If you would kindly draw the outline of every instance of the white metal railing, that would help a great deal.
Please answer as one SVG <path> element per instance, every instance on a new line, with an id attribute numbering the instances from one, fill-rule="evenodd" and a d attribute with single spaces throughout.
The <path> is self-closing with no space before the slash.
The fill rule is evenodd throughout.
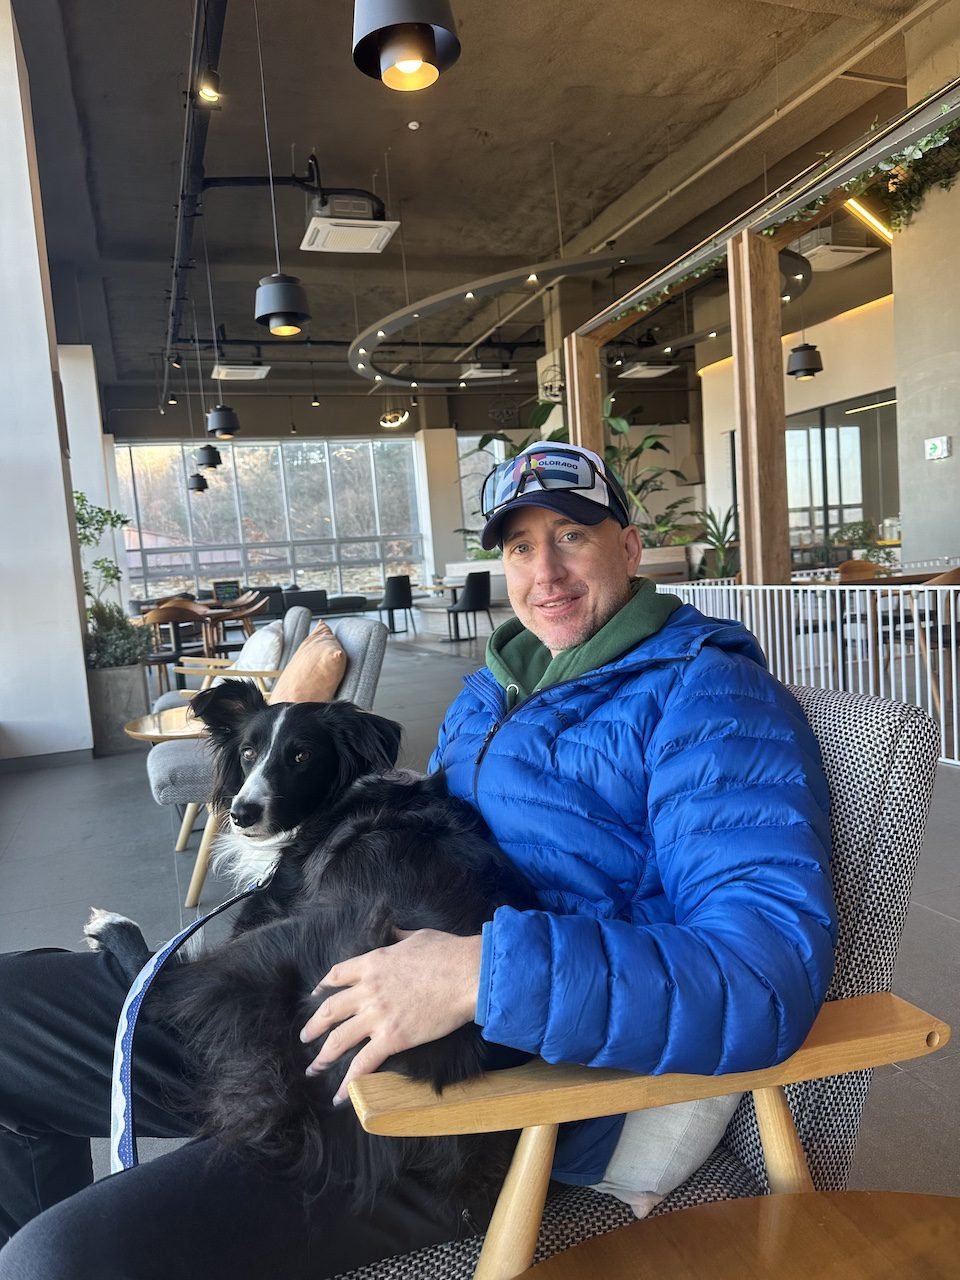
<path id="1" fill-rule="evenodd" d="M 941 738 L 941 760 L 960 766 L 960 728 L 957 705 L 960 640 L 960 587 L 834 585 L 822 583 L 781 586 L 747 586 L 711 583 L 663 584 L 662 591 L 674 593 L 709 616 L 739 620 L 758 638 L 772 673 L 786 683 L 864 693 L 903 701 L 922 707 L 938 722 Z"/>

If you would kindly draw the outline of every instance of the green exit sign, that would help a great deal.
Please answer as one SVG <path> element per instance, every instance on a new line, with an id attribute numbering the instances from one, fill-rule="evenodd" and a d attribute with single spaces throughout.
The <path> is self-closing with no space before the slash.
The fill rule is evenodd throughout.
<path id="1" fill-rule="evenodd" d="M 937 460 L 949 458 L 952 452 L 952 438 L 947 436 L 925 438 L 925 459 L 930 460 Z"/>

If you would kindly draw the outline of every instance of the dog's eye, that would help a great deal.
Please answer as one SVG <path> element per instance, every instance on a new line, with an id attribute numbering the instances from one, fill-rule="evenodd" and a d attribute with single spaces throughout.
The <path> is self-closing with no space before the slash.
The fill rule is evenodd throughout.
<path id="1" fill-rule="evenodd" d="M 295 756 L 295 762 L 298 764 L 303 764 L 308 762 L 311 758 L 311 754 L 309 750 L 299 750 Z"/>
<path id="2" fill-rule="evenodd" d="M 251 747 L 246 747 L 241 750 L 240 755 L 241 760 L 245 763 L 252 763 L 256 758 L 256 751 Z"/>

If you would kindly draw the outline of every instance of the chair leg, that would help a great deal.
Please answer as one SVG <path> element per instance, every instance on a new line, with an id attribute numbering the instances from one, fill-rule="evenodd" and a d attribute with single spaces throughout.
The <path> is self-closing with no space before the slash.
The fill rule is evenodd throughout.
<path id="1" fill-rule="evenodd" d="M 195 908 L 198 904 L 207 871 L 211 847 L 219 828 L 219 814 L 212 810 L 208 814 L 184 904 L 188 908 Z"/>
<path id="2" fill-rule="evenodd" d="M 526 1273 L 532 1262 L 537 1242 L 555 1148 L 558 1125 L 530 1127 L 522 1132 L 493 1214 L 474 1276 L 474 1280 L 503 1280 Z"/>
<path id="3" fill-rule="evenodd" d="M 408 615 L 410 627 L 412 628 L 414 634 L 417 634 L 416 624 L 415 624 L 413 608 L 406 610 Z"/>
<path id="4" fill-rule="evenodd" d="M 494 629 L 494 625 L 492 621 L 492 617 L 489 610 L 485 610 L 489 625 L 492 633 Z"/>
<path id="5" fill-rule="evenodd" d="M 175 847 L 175 852 L 181 852 L 185 849 L 195 824 L 201 805 L 197 803 L 191 803 L 186 805 L 179 834 Z"/>

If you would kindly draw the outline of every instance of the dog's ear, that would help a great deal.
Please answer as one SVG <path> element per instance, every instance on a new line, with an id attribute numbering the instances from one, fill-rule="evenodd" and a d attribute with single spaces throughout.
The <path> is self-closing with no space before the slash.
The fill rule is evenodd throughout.
<path id="1" fill-rule="evenodd" d="M 248 680 L 226 679 L 222 683 L 195 695 L 190 704 L 190 715 L 199 719 L 209 728 L 214 739 L 221 742 L 227 740 L 235 734 L 246 719 L 266 705 L 261 692 L 253 682 Z"/>
<path id="2" fill-rule="evenodd" d="M 402 731 L 400 724 L 375 714 L 366 712 L 347 702 L 322 703 L 322 718 L 335 735 L 341 770 L 341 785 L 345 786 L 365 774 L 382 772 L 394 766 L 399 753 Z"/>

